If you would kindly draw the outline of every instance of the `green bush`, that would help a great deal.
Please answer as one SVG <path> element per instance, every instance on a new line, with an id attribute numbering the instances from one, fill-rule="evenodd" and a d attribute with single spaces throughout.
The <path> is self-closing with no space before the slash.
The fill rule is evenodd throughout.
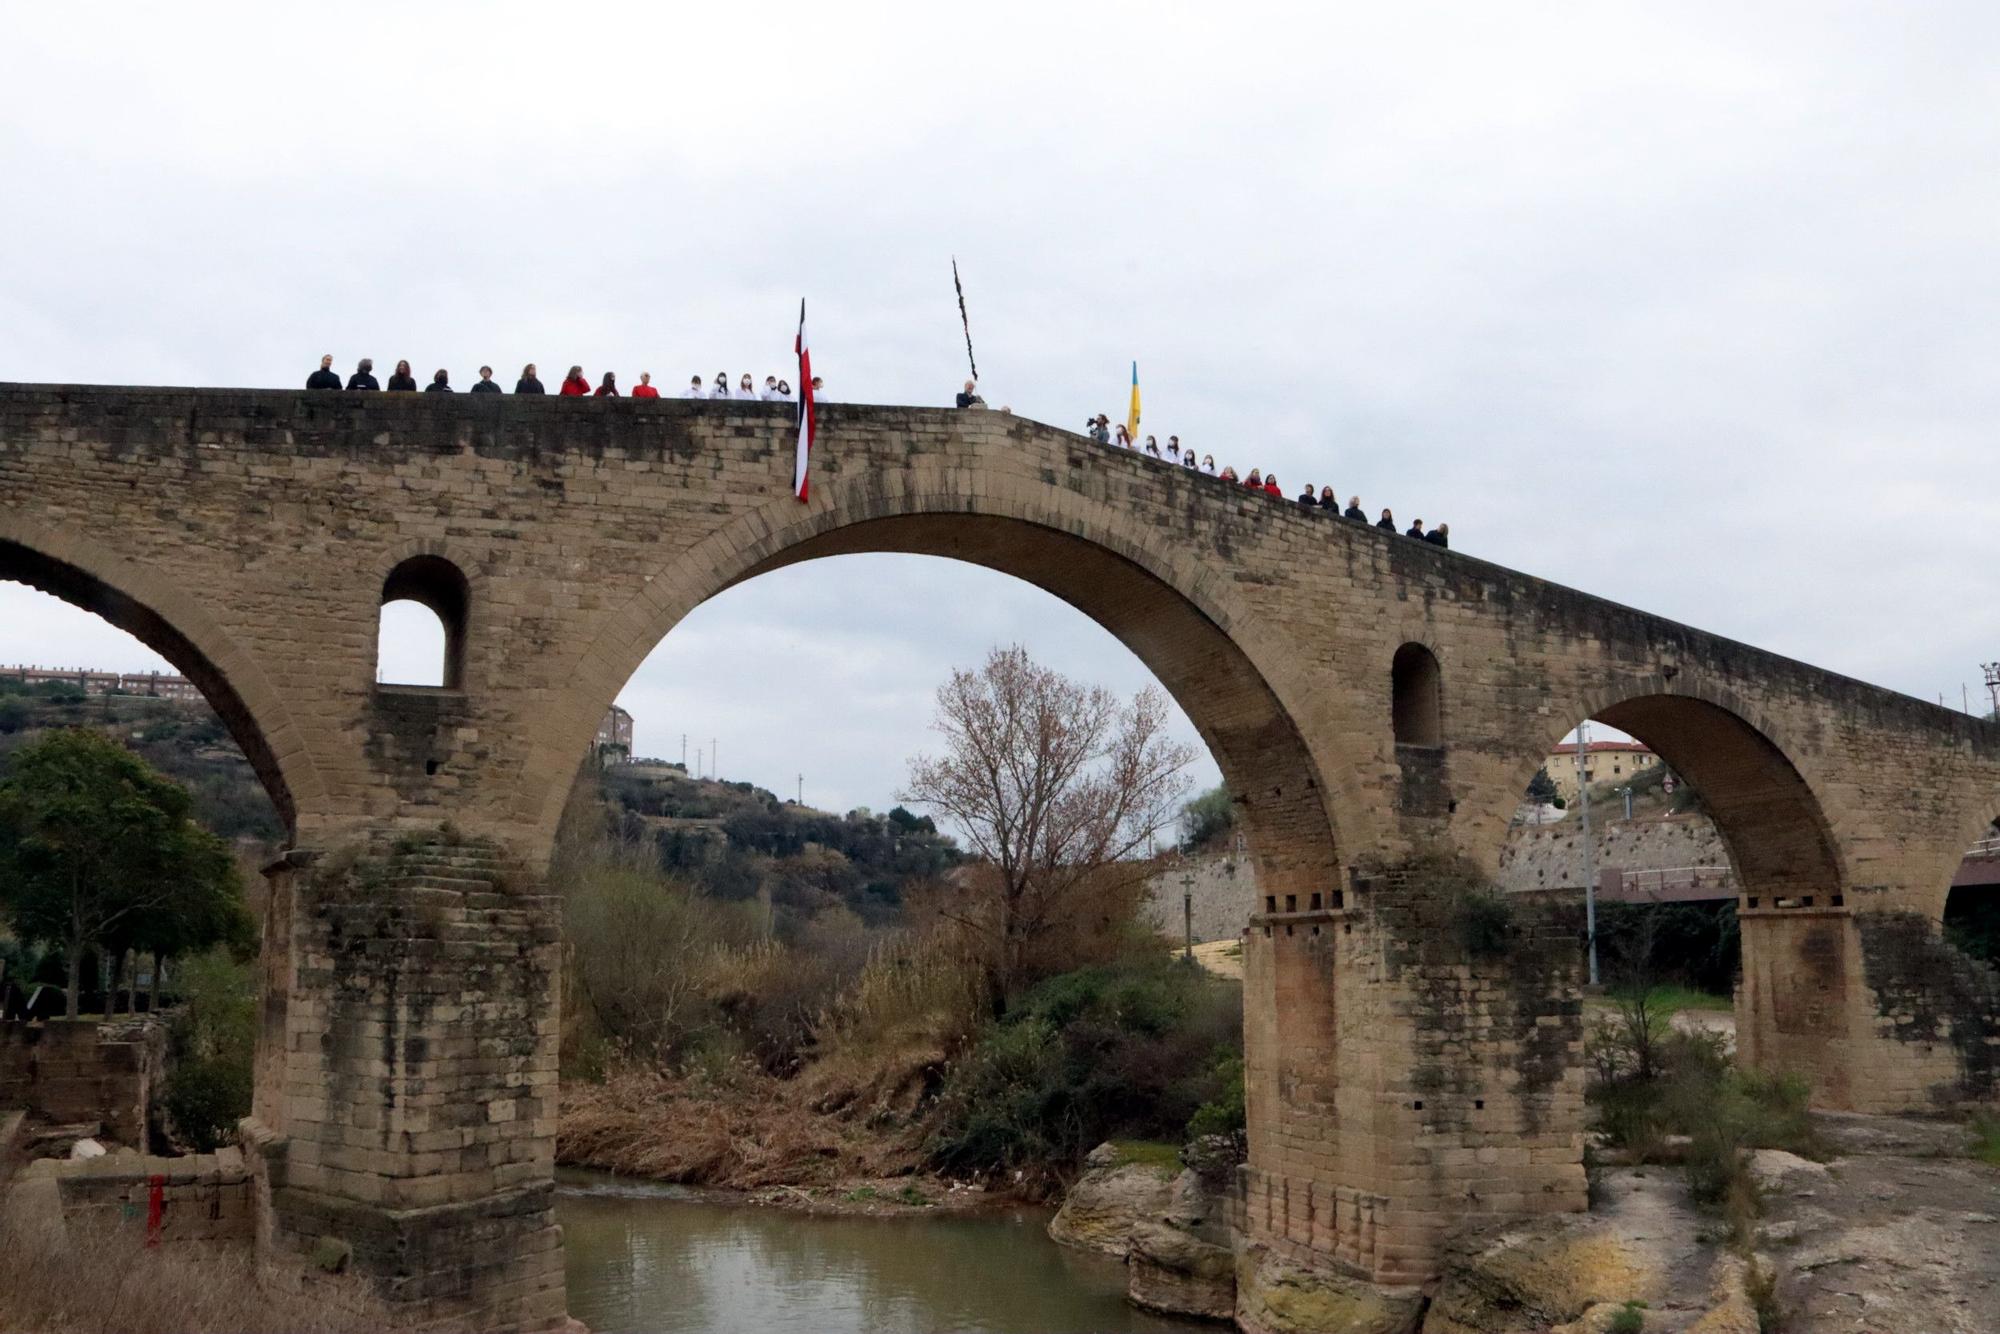
<path id="1" fill-rule="evenodd" d="M 1232 1052 L 1218 1059 L 1212 1073 L 1222 1086 L 1221 1095 L 1199 1106 L 1187 1124 L 1186 1133 L 1189 1139 L 1218 1134 L 1243 1134 L 1246 1130 L 1246 1102 L 1243 1057 Z"/>
<path id="2" fill-rule="evenodd" d="M 1156 954 L 1058 975 L 1030 990 L 1004 1019 L 990 1027 L 948 1074 L 939 1101 L 930 1154 L 943 1170 L 980 1173 L 1032 1168 L 1072 1169 L 1094 1145 L 1114 1137 L 1179 1142 L 1197 1120 L 1222 1132 L 1241 1124 L 1241 987 Z"/>
<path id="3" fill-rule="evenodd" d="M 169 1030 L 172 1065 L 163 1094 L 163 1107 L 179 1137 L 196 1152 L 210 1152 L 235 1138 L 237 1121 L 250 1113 L 253 1087 L 257 984 L 254 963 L 238 963 L 223 946 L 217 946 L 206 954 L 186 959 L 177 970 L 181 1002 Z"/>

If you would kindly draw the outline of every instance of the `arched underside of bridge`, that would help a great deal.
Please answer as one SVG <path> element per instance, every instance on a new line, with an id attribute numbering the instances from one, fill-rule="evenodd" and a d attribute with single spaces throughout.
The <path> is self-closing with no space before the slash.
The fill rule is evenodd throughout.
<path id="1" fill-rule="evenodd" d="M 1228 630 L 1165 579 L 1103 545 L 1043 523 L 991 514 L 922 511 L 844 524 L 780 546 L 694 588 L 686 602 L 659 613 L 629 648 L 632 668 L 689 611 L 708 598 L 778 569 L 840 555 L 887 553 L 931 556 L 970 563 L 1011 575 L 1060 598 L 1107 630 L 1145 664 L 1193 722 L 1221 770 L 1256 861 L 1259 885 L 1312 892 L 1337 883 L 1339 850 L 1322 772 L 1299 727 L 1259 668 Z M 616 689 L 599 701 L 595 693 L 572 710 L 577 719 L 600 716 Z"/>
<path id="2" fill-rule="evenodd" d="M 1839 900 L 1844 890 L 1844 876 L 1823 808 L 1798 769 L 1774 741 L 1730 707 L 1689 694 L 1643 694 L 1600 706 L 1590 717 L 1639 739 L 1692 786 L 1714 821 L 1727 847 L 1744 894 L 1757 900 L 1798 897 Z"/>
<path id="3" fill-rule="evenodd" d="M 153 649 L 194 683 L 218 714 L 254 769 L 288 832 L 296 828 L 298 807 L 292 782 L 274 747 L 272 735 L 289 732 L 275 701 L 259 681 L 251 689 L 262 698 L 269 725 L 238 688 L 233 672 L 255 671 L 191 603 L 162 612 L 156 603 L 185 601 L 168 590 L 145 590 L 143 573 L 99 553 L 84 553 L 75 539 L 46 539 L 31 546 L 24 535 L 9 536 L 0 528 L 0 580 L 22 583 L 94 614 Z M 47 550 L 66 548 L 72 559 L 59 559 Z"/>

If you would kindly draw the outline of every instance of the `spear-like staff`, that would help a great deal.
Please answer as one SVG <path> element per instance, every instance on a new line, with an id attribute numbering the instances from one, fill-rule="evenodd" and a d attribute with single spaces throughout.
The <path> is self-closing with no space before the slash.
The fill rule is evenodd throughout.
<path id="1" fill-rule="evenodd" d="M 965 297 L 954 257 L 952 263 L 955 288 L 965 334 L 968 357 L 972 377 L 976 382 L 978 375 L 969 329 L 969 318 L 967 314 Z"/>

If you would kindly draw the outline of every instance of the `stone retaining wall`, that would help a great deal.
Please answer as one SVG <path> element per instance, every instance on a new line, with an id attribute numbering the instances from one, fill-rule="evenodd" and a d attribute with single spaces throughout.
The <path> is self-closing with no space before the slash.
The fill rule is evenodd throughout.
<path id="1" fill-rule="evenodd" d="M 145 1147 L 148 1107 L 154 1089 L 165 1073 L 167 1043 L 166 1024 L 147 1015 L 101 1022 L 88 1020 L 0 1024 L 0 1106 L 18 1107 L 54 1122 L 102 1122 L 108 1139 L 135 1147 Z"/>

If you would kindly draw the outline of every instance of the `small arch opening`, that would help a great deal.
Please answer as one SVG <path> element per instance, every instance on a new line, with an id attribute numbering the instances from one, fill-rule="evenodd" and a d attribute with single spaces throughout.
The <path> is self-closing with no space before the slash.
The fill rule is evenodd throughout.
<path id="1" fill-rule="evenodd" d="M 439 687 L 456 690 L 463 688 L 466 629 L 470 587 L 461 570 L 441 557 L 426 555 L 409 558 L 393 568 L 383 584 L 378 632 L 377 684 Z"/>
<path id="2" fill-rule="evenodd" d="M 1392 723 L 1395 744 L 1435 748 L 1442 746 L 1441 701 L 1441 672 L 1435 655 L 1424 645 L 1406 642 L 1396 651 L 1392 663 Z"/>

